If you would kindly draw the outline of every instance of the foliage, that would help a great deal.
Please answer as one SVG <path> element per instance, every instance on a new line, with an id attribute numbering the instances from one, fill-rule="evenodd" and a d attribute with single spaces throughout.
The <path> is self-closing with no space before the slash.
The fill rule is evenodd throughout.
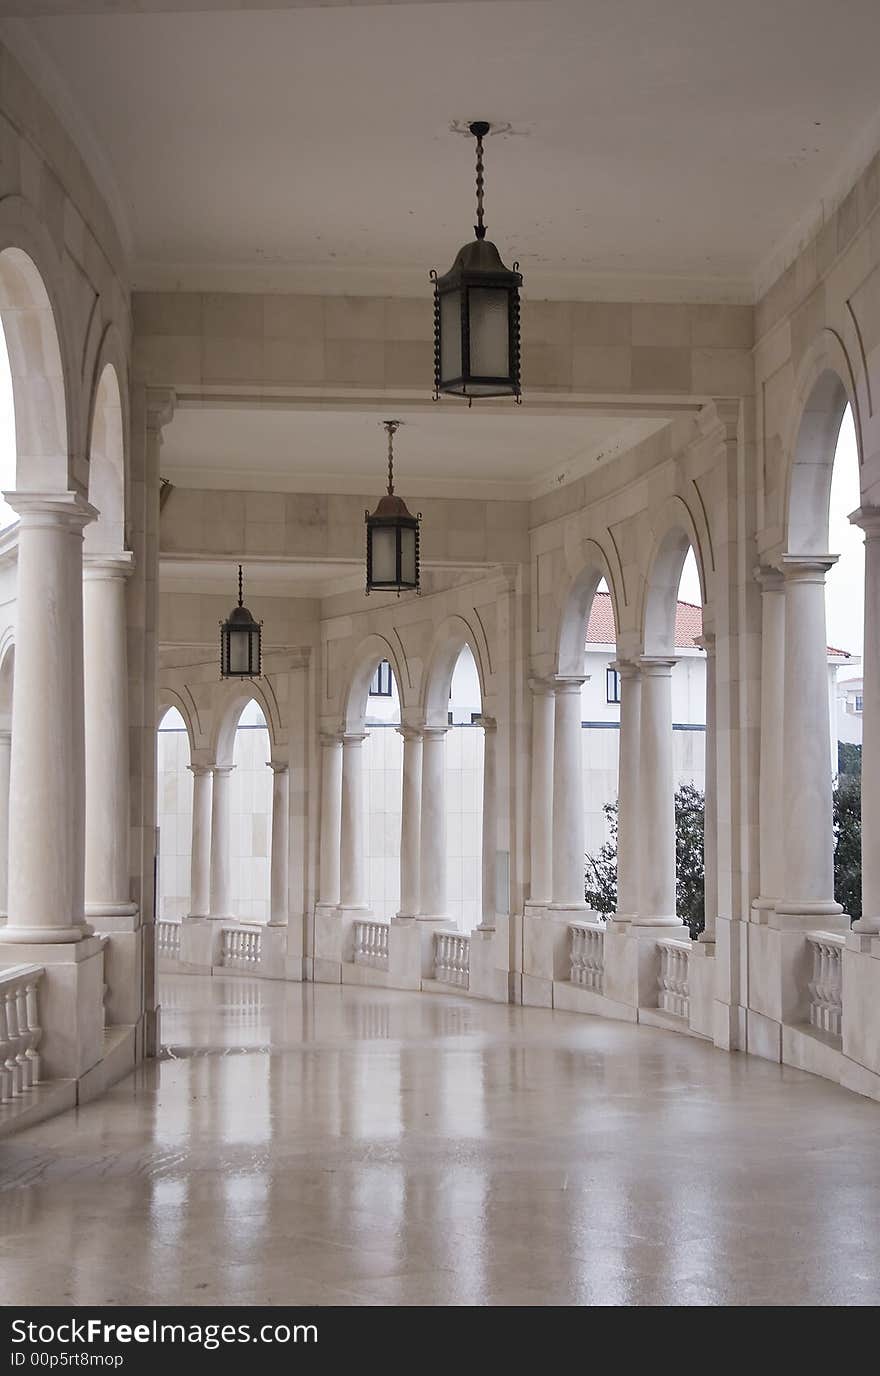
<path id="1" fill-rule="evenodd" d="M 861 746 L 840 742 L 839 747 L 839 773 L 835 783 L 833 796 L 834 864 L 834 884 L 835 898 L 853 920 L 862 916 L 861 876 Z"/>
<path id="2" fill-rule="evenodd" d="M 676 846 L 676 897 L 678 914 L 688 927 L 693 939 L 704 929 L 704 797 L 702 791 L 690 784 L 684 784 L 675 793 Z M 588 906 L 604 916 L 615 911 L 617 904 L 617 831 L 618 803 L 605 804 L 604 811 L 609 824 L 610 837 L 595 855 L 586 857 L 585 874 L 585 898 Z"/>

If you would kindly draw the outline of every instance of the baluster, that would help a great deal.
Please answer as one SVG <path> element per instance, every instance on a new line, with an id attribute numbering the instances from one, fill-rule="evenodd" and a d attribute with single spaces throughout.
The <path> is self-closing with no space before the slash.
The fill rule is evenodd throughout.
<path id="1" fill-rule="evenodd" d="M 42 1029 L 39 1022 L 37 991 L 37 977 L 33 977 L 26 983 L 25 992 L 27 1022 L 29 1033 L 29 1043 L 27 1051 L 29 1062 L 29 1082 L 32 1086 L 40 1083 L 41 1060 L 38 1048 L 40 1044 L 42 1035 Z"/>
<path id="2" fill-rule="evenodd" d="M 19 1038 L 20 1044 L 17 1058 L 21 1067 L 22 1075 L 22 1089 L 31 1088 L 32 1083 L 31 1074 L 31 1065 L 28 1055 L 30 1047 L 30 1031 L 28 1020 L 26 986 L 23 980 L 15 988 L 16 1013 L 19 1031 Z"/>
<path id="3" fill-rule="evenodd" d="M 7 1054 L 6 1065 L 12 1076 L 12 1096 L 19 1094 L 22 1089 L 22 1068 L 18 1057 L 19 1045 L 19 1034 L 17 1016 L 17 1000 L 13 989 L 8 986 L 3 990 L 6 1012 L 7 1034 Z"/>
<path id="4" fill-rule="evenodd" d="M 6 990 L 0 985 L 0 1102 L 6 1102 L 12 1099 L 14 1092 L 14 1069 L 10 1062 L 10 1036 L 6 1008 Z"/>

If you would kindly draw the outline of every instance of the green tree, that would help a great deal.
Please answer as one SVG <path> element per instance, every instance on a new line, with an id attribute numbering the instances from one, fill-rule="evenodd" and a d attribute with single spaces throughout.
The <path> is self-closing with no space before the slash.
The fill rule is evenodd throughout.
<path id="1" fill-rule="evenodd" d="M 688 927 L 692 939 L 696 937 L 704 928 L 704 794 L 692 784 L 683 784 L 675 793 L 676 844 L 676 901 L 678 914 Z M 615 911 L 617 904 L 617 828 L 618 803 L 605 804 L 604 811 L 609 824 L 610 836 L 596 854 L 586 856 L 585 871 L 585 898 L 588 906 L 603 916 Z"/>
<path id="2" fill-rule="evenodd" d="M 853 920 L 862 916 L 861 876 L 861 746 L 840 742 L 839 747 L 839 773 L 835 783 L 833 795 L 834 865 L 834 882 L 835 898 Z"/>

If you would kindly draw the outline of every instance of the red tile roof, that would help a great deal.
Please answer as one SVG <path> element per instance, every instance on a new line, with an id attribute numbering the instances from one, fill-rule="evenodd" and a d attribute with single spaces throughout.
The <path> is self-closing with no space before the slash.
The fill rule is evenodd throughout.
<path id="1" fill-rule="evenodd" d="M 616 644 L 616 635 L 613 608 L 610 594 L 606 592 L 597 592 L 594 598 L 589 619 L 586 638 L 586 644 Z M 702 609 L 696 605 L 680 601 L 677 604 L 675 636 L 675 646 L 681 648 L 694 648 L 694 642 L 702 633 Z"/>

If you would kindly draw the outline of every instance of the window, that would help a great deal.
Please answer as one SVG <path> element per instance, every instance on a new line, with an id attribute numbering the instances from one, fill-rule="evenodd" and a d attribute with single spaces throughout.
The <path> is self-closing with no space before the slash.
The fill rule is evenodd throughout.
<path id="1" fill-rule="evenodd" d="M 855 713 L 863 713 L 863 695 L 858 692 L 855 696 L 855 702 L 854 709 Z"/>
<path id="2" fill-rule="evenodd" d="M 606 699 L 607 703 L 620 703 L 620 673 L 609 667 L 606 671 Z"/>
<path id="3" fill-rule="evenodd" d="M 373 697 L 392 697 L 392 677 L 390 664 L 386 661 L 381 661 L 377 667 L 369 688 L 369 695 Z"/>

